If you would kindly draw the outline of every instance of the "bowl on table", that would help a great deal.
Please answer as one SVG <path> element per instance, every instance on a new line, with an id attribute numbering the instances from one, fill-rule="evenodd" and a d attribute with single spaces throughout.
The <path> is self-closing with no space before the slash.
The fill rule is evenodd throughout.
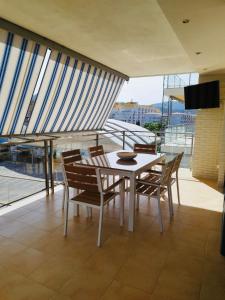
<path id="1" fill-rule="evenodd" d="M 124 151 L 122 152 L 118 152 L 117 155 L 119 158 L 119 159 L 124 160 L 133 160 L 137 155 L 137 154 L 133 152 L 128 152 Z"/>

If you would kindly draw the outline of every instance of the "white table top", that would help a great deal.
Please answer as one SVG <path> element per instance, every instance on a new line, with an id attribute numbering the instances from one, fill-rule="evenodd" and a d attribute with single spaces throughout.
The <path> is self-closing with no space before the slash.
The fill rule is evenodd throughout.
<path id="1" fill-rule="evenodd" d="M 114 151 L 116 152 L 105 153 L 107 154 L 97 156 L 92 158 L 85 159 L 77 163 L 80 164 L 89 166 L 93 166 L 101 168 L 111 169 L 125 171 L 132 172 L 136 172 L 141 170 L 148 166 L 151 166 L 159 162 L 163 159 L 165 155 L 160 153 L 154 154 L 149 154 L 137 153 L 137 156 L 132 160 L 128 161 L 119 159 L 117 155 L 118 152 L 123 152 L 121 151 Z"/>

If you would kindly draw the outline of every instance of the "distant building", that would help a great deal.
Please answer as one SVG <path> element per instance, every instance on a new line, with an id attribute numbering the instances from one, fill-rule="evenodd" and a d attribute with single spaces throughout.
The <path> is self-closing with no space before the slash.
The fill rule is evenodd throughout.
<path id="1" fill-rule="evenodd" d="M 151 105 L 139 105 L 138 102 L 134 102 L 130 101 L 125 103 L 126 102 L 115 103 L 115 104 L 110 114 L 109 118 L 114 119 L 125 122 L 142 126 L 146 123 L 155 122 L 161 122 L 162 116 L 160 110 L 156 108 Z M 195 120 L 195 115 L 190 112 L 173 112 L 169 119 L 169 124 L 172 125 L 193 124 Z"/>
<path id="2" fill-rule="evenodd" d="M 141 105 L 137 102 L 135 102 L 131 100 L 132 101 L 126 102 L 116 102 L 113 107 L 113 110 L 133 109 L 137 110 L 136 109 L 142 110 L 142 111 L 147 113 L 150 112 L 159 112 L 161 111 L 157 108 L 153 107 L 153 105 Z"/>
<path id="3" fill-rule="evenodd" d="M 185 125 L 194 124 L 196 116 L 195 114 L 188 112 L 175 112 L 171 115 L 170 120 L 170 125 Z"/>
<path id="4" fill-rule="evenodd" d="M 146 123 L 145 118 L 146 114 L 156 114 L 161 116 L 160 110 L 156 108 L 155 108 L 151 105 L 140 105 L 136 102 L 131 101 L 129 102 L 119 102 L 115 103 L 113 108 L 110 114 L 110 118 L 113 119 L 119 120 L 125 122 L 139 125 L 143 126 Z"/>

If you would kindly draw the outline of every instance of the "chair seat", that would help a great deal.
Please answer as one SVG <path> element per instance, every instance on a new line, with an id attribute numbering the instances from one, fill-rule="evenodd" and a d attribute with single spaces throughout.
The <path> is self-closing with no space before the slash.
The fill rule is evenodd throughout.
<path id="1" fill-rule="evenodd" d="M 157 184 L 161 183 L 160 182 L 161 176 L 161 174 L 155 173 L 148 173 L 147 175 L 140 179 L 145 181 L 147 182 L 151 182 Z"/>
<path id="2" fill-rule="evenodd" d="M 86 204 L 88 204 L 96 206 L 100 206 L 100 193 L 96 192 L 91 192 L 85 191 L 81 193 L 72 198 L 71 200 L 74 201 Z M 104 195 L 104 203 L 105 203 L 118 194 L 113 192 L 109 192 L 105 194 Z"/>
<path id="3" fill-rule="evenodd" d="M 145 184 L 142 182 L 137 181 L 136 190 L 137 193 L 146 195 L 154 197 L 158 196 L 157 195 L 158 187 L 156 186 L 152 186 L 148 185 L 148 183 L 152 183 L 158 185 L 160 184 L 161 176 L 158 174 L 151 174 L 151 173 L 142 178 L 139 180 L 144 181 L 147 183 Z M 160 190 L 160 194 L 166 192 L 166 187 L 161 187 Z"/>
<path id="4" fill-rule="evenodd" d="M 143 178 L 146 181 L 159 182 L 160 178 L 160 177 L 162 174 L 162 172 L 160 171 L 152 170 L 148 172 L 150 173 Z M 176 180 L 176 178 L 172 177 L 171 176 L 170 183 L 170 184 L 174 184 Z"/>
<path id="5" fill-rule="evenodd" d="M 153 197 L 157 197 L 158 187 L 153 186 L 149 186 L 148 184 L 139 183 L 139 181 L 136 185 L 136 193 L 149 196 Z M 160 193 L 161 195 L 165 193 L 167 189 L 164 187 L 160 187 Z"/>

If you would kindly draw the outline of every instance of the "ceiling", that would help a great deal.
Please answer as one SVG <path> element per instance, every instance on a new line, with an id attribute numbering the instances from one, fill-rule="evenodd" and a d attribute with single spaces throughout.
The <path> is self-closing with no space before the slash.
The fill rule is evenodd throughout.
<path id="1" fill-rule="evenodd" d="M 225 73 L 225 36 L 224 32 L 225 26 L 225 0 L 174 0 L 157 0 L 161 7 L 169 22 L 193 64 L 197 72 L 202 73 Z M 190 19 L 189 23 L 184 24 L 181 22 L 185 19 Z M 196 54 L 196 52 L 201 52 L 200 54 Z"/>
<path id="2" fill-rule="evenodd" d="M 223 32 L 225 27 L 225 0 L 158 0 L 123 0 L 119 1 L 111 0 L 20 0 L 0 0 L 0 11 L 1 17 L 52 40 L 121 72 L 131 77 L 190 72 L 192 71 L 205 72 L 215 71 L 220 73 L 225 67 L 225 36 Z M 184 18 L 191 19 L 188 24 L 181 23 Z M 197 56 L 195 52 L 203 52 Z"/>

